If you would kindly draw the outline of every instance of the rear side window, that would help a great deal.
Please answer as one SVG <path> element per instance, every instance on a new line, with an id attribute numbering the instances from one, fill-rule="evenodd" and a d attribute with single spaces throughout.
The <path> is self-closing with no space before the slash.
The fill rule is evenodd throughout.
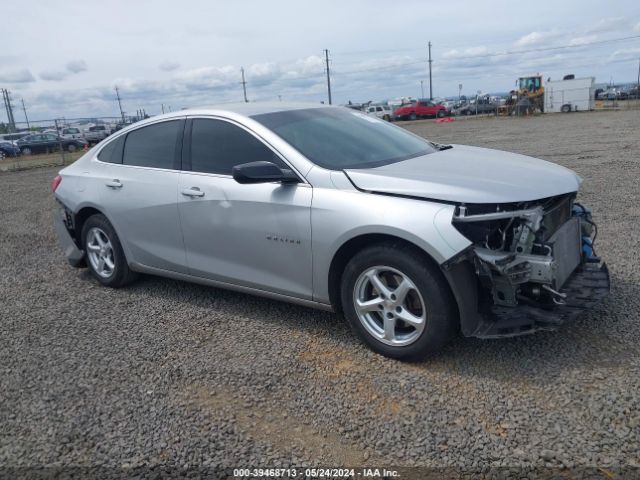
<path id="1" fill-rule="evenodd" d="M 182 120 L 173 120 L 140 128 L 129 133 L 125 142 L 123 157 L 123 164 L 129 165 L 169 169 L 175 168 L 174 164 L 176 145 L 182 124 Z"/>
<path id="2" fill-rule="evenodd" d="M 98 157 L 100 161 L 111 163 L 122 163 L 122 158 L 123 146 L 125 137 L 126 136 L 122 135 L 115 140 L 110 142 L 99 152 Z"/>
<path id="3" fill-rule="evenodd" d="M 191 141 L 191 170 L 198 172 L 231 175 L 233 166 L 256 161 L 268 161 L 274 163 L 282 168 L 289 168 L 272 150 L 255 137 L 243 129 L 229 122 L 211 119 L 194 119 L 192 124 Z"/>

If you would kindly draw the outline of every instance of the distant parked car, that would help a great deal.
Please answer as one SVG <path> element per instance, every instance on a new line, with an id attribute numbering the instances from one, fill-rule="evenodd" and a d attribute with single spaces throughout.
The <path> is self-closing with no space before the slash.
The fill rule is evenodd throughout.
<path id="1" fill-rule="evenodd" d="M 17 145 L 23 155 L 29 155 L 35 153 L 45 153 L 58 150 L 61 144 L 63 149 L 68 151 L 73 152 L 84 147 L 88 143 L 84 140 L 80 139 L 65 139 L 52 134 L 35 134 L 24 137 L 17 141 Z"/>
<path id="2" fill-rule="evenodd" d="M 67 139 L 84 139 L 84 136 L 82 132 L 79 128 L 75 127 L 67 127 L 62 130 L 61 137 Z"/>
<path id="3" fill-rule="evenodd" d="M 13 142 L 9 141 L 0 141 L 0 157 L 14 157 L 19 156 L 20 150 Z"/>
<path id="4" fill-rule="evenodd" d="M 390 107 L 386 105 L 372 105 L 367 107 L 365 111 L 368 115 L 376 116 L 377 117 L 383 119 L 387 121 L 392 121 L 393 113 Z"/>
<path id="5" fill-rule="evenodd" d="M 15 145 L 17 140 L 18 140 L 31 134 L 31 132 L 16 132 L 12 133 L 4 134 L 0 135 L 0 141 L 7 141 L 11 142 Z"/>
<path id="6" fill-rule="evenodd" d="M 414 120 L 418 118 L 435 117 L 443 117 L 447 115 L 447 111 L 446 107 L 440 104 L 437 104 L 429 100 L 420 100 L 414 101 L 410 104 L 404 105 L 398 108 L 394 113 L 394 118 L 402 120 Z"/>
<path id="7" fill-rule="evenodd" d="M 105 139 L 111 134 L 111 130 L 107 126 L 103 125 L 94 125 L 96 126 L 89 127 L 89 129 L 85 131 L 84 136 L 87 142 L 92 143 L 97 143 Z"/>
<path id="8" fill-rule="evenodd" d="M 497 105 L 487 99 L 483 98 L 479 98 L 473 103 L 469 103 L 464 105 L 455 111 L 456 114 L 461 115 L 490 114 L 495 114 L 497 110 Z"/>

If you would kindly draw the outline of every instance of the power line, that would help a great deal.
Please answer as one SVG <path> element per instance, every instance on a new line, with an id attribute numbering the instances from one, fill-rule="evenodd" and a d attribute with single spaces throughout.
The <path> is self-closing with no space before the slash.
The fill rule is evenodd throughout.
<path id="1" fill-rule="evenodd" d="M 572 48 L 576 48 L 593 45 L 611 43 L 636 39 L 640 38 L 640 34 L 634 36 L 624 37 L 606 40 L 590 42 L 585 42 L 578 45 L 567 45 L 537 48 L 525 50 L 499 52 L 484 54 L 466 56 L 442 58 L 441 62 L 448 62 L 460 60 L 486 58 L 501 56 L 522 54 L 545 51 L 549 51 Z M 347 71 L 338 71 L 337 73 L 342 75 L 382 70 L 427 63 L 429 59 L 400 63 L 396 63 L 392 65 L 388 65 Z"/>

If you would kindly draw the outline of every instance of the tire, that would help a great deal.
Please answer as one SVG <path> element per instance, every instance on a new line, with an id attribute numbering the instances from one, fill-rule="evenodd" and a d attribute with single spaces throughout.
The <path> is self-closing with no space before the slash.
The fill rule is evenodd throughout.
<path id="1" fill-rule="evenodd" d="M 417 120 L 417 116 L 415 112 L 412 112 L 409 116 L 409 120 L 413 120 L 411 121 Z"/>
<path id="2" fill-rule="evenodd" d="M 391 117 L 388 115 L 384 115 L 383 117 L 383 121 L 384 120 L 388 122 L 391 122 Z"/>
<path id="3" fill-rule="evenodd" d="M 446 116 L 446 112 L 443 110 L 439 110 L 437 113 L 437 118 L 442 118 Z"/>
<path id="4" fill-rule="evenodd" d="M 72 153 L 76 151 L 77 147 L 76 148 L 75 144 L 69 144 L 67 148 L 68 152 Z"/>
<path id="5" fill-rule="evenodd" d="M 114 228 L 105 216 L 101 214 L 95 214 L 87 219 L 83 225 L 81 237 L 87 264 L 93 277 L 104 286 L 115 288 L 119 288 L 131 283 L 138 275 L 130 270 L 122 247 Z M 103 257 L 103 264 L 99 263 L 99 257 Z M 96 251 L 96 247 L 101 250 Z"/>
<path id="6" fill-rule="evenodd" d="M 563 113 L 567 113 L 571 112 L 571 106 L 567 104 L 563 105 L 562 104 L 561 111 Z"/>
<path id="7" fill-rule="evenodd" d="M 464 115 L 469 116 L 472 114 L 471 110 L 465 110 L 464 113 Z"/>
<path id="8" fill-rule="evenodd" d="M 30 148 L 27 147 L 23 147 L 21 150 L 22 154 L 25 155 L 31 155 L 32 152 Z"/>
<path id="9" fill-rule="evenodd" d="M 341 301 L 344 314 L 357 336 L 375 352 L 388 357 L 406 360 L 422 359 L 440 350 L 455 334 L 458 322 L 455 303 L 446 281 L 436 267 L 429 263 L 420 251 L 395 243 L 385 243 L 366 248 L 354 256 L 346 266 L 341 279 Z M 355 305 L 359 302 L 368 302 L 367 307 L 359 308 Z M 373 286 L 382 284 L 382 294 Z M 403 296 L 401 284 L 407 287 Z M 411 323 L 406 323 L 402 318 L 410 319 Z"/>

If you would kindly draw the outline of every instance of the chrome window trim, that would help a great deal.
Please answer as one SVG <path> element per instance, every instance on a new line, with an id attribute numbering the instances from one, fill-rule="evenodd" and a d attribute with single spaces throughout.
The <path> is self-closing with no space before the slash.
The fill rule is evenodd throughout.
<path id="1" fill-rule="evenodd" d="M 187 116 L 176 116 L 178 117 L 165 118 L 152 122 L 146 123 L 135 128 L 128 128 L 125 130 L 119 132 L 108 137 L 109 141 L 105 143 L 93 154 L 92 161 L 98 162 L 102 164 L 115 166 L 156 170 L 161 171 L 180 172 L 183 170 L 177 169 L 169 169 L 154 167 L 149 167 L 133 165 L 126 165 L 123 163 L 116 163 L 106 162 L 99 159 L 98 156 L 105 147 L 119 138 L 137 130 L 164 122 L 185 120 Z"/>

